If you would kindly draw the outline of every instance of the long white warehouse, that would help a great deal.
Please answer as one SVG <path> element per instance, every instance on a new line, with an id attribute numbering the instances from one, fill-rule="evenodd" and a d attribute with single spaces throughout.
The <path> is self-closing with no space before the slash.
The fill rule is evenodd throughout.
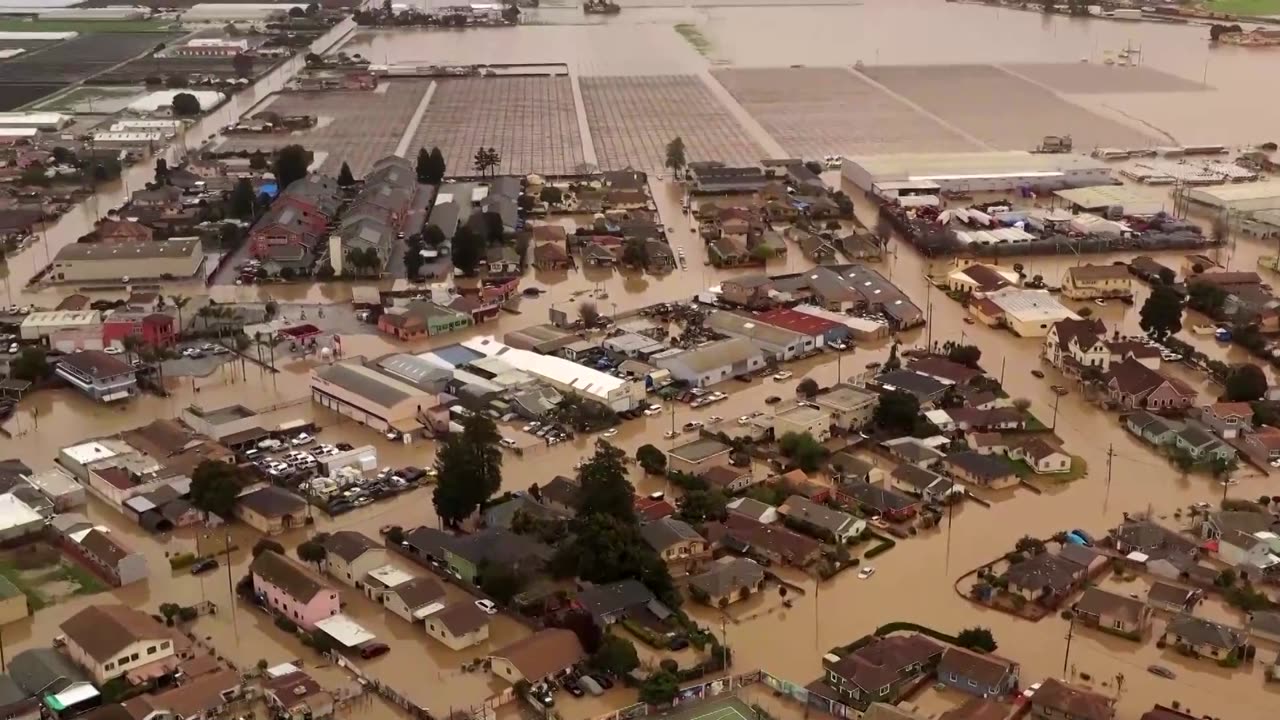
<path id="1" fill-rule="evenodd" d="M 491 357 L 498 357 L 512 367 L 539 379 L 563 393 L 573 393 L 601 403 L 618 412 L 633 409 L 645 400 L 646 390 L 643 381 L 617 377 L 556 356 L 544 355 L 507 346 L 490 335 L 466 340 L 459 344 L 472 351 Z"/>
<path id="2" fill-rule="evenodd" d="M 847 157 L 842 164 L 843 177 L 865 191 L 888 197 L 919 194 L 934 194 L 941 191 L 1005 191 L 1027 186 L 1041 191 L 1109 184 L 1113 182 L 1110 168 L 1100 161 L 1081 155 L 1008 151 L 928 154 L 897 154 Z"/>

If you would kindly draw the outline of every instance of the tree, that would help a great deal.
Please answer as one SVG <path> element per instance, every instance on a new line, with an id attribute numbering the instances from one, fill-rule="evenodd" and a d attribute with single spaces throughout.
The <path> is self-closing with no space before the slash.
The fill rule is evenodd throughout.
<path id="1" fill-rule="evenodd" d="M 632 237 L 624 240 L 620 259 L 623 264 L 630 267 L 643 268 L 647 266 L 648 262 L 648 248 L 645 239 L 638 237 Z"/>
<path id="2" fill-rule="evenodd" d="M 665 454 L 658 448 L 651 444 L 644 444 L 637 449 L 635 457 L 637 461 L 647 474 L 661 474 L 666 471 L 667 461 Z"/>
<path id="3" fill-rule="evenodd" d="M 1162 284 L 1167 285 L 1173 285 L 1176 281 L 1176 275 L 1175 271 L 1167 267 L 1161 267 L 1158 274 Z"/>
<path id="4" fill-rule="evenodd" d="M 498 444 L 500 437 L 495 424 L 487 416 L 472 414 L 463 421 L 463 431 L 449 436 L 437 454 L 435 465 L 438 475 L 433 501 L 438 515 L 445 522 L 456 526 L 501 488 L 503 455 Z"/>
<path id="5" fill-rule="evenodd" d="M 571 609 L 553 620 L 556 626 L 564 629 L 568 629 L 576 635 L 584 651 L 591 655 L 597 652 L 603 641 L 602 631 L 595 619 L 590 613 L 582 609 Z"/>
<path id="6" fill-rule="evenodd" d="M 666 154 L 664 166 L 672 170 L 673 174 L 679 175 L 687 165 L 686 150 L 685 145 L 681 137 L 677 136 L 670 141 L 666 147 Z"/>
<path id="7" fill-rule="evenodd" d="M 474 275 L 479 265 L 480 260 L 485 256 L 485 240 L 473 231 L 469 225 L 462 225 L 455 234 L 452 243 L 452 259 L 453 265 L 467 275 Z"/>
<path id="8" fill-rule="evenodd" d="M 252 219 L 256 211 L 256 197 L 252 183 L 248 178 L 241 178 L 235 183 L 230 201 L 230 213 L 232 217 L 243 219 Z"/>
<path id="9" fill-rule="evenodd" d="M 679 689 L 679 684 L 675 675 L 664 670 L 659 670 L 645 679 L 639 688 L 639 701 L 655 705 L 662 705 L 670 703 L 676 695 Z"/>
<path id="10" fill-rule="evenodd" d="M 1014 398 L 1011 405 L 1022 412 L 1028 411 L 1032 403 L 1028 398 Z"/>
<path id="11" fill-rule="evenodd" d="M 422 232 L 422 239 L 425 244 L 433 248 L 438 248 L 445 242 L 446 238 L 443 230 L 438 225 L 427 225 Z"/>
<path id="12" fill-rule="evenodd" d="M 522 590 L 525 584 L 525 578 L 509 566 L 494 564 L 486 564 L 480 569 L 478 586 L 487 594 L 502 604 L 509 604 L 514 597 Z"/>
<path id="13" fill-rule="evenodd" d="M 213 514 L 228 520 L 236 504 L 237 496 L 243 484 L 240 472 L 235 465 L 217 460 L 206 460 L 197 465 L 191 477 L 190 496 L 191 504 L 202 511 Z"/>
<path id="14" fill-rule="evenodd" d="M 600 311 L 596 309 L 596 304 L 588 300 L 584 300 L 578 304 L 578 319 L 581 320 L 583 325 L 590 326 L 595 325 L 600 318 Z"/>
<path id="15" fill-rule="evenodd" d="M 823 460 L 827 455 L 827 449 L 809 433 L 800 433 L 790 432 L 785 434 L 778 441 L 778 448 L 784 456 L 791 459 L 795 466 L 806 472 L 813 472 L 821 466 Z"/>
<path id="16" fill-rule="evenodd" d="M 322 566 L 327 558 L 327 551 L 325 547 L 322 543 L 315 540 L 309 540 L 297 545 L 296 552 L 299 559 L 305 562 L 313 564 L 316 566 L 318 572 L 322 570 Z"/>
<path id="17" fill-rule="evenodd" d="M 183 92 L 174 96 L 171 102 L 173 112 L 176 117 L 191 117 L 199 115 L 202 111 L 201 104 L 194 94 Z"/>
<path id="18" fill-rule="evenodd" d="M 1181 331 L 1182 302 L 1177 292 L 1170 285 L 1160 284 L 1153 287 L 1151 294 L 1145 302 L 1140 311 L 1140 327 L 1149 335 L 1158 340 L 1162 340 Z"/>
<path id="19" fill-rule="evenodd" d="M 605 515 L 617 518 L 622 521 L 634 524 L 634 488 L 627 478 L 626 468 L 622 460 L 624 456 L 623 451 L 606 442 L 601 441 L 596 444 L 594 455 L 577 471 L 580 489 L 577 500 L 577 511 L 580 516 Z"/>
<path id="20" fill-rule="evenodd" d="M 892 344 L 890 353 L 882 367 L 882 372 L 888 372 L 900 369 L 902 365 L 901 359 L 899 358 L 898 349 L 899 344 L 896 341 Z"/>
<path id="21" fill-rule="evenodd" d="M 539 194 L 539 199 L 543 202 L 550 205 L 559 205 L 563 200 L 563 193 L 560 188 L 553 185 L 545 185 Z"/>
<path id="22" fill-rule="evenodd" d="M 169 170 L 166 159 L 162 158 L 157 158 L 154 171 L 154 182 L 158 185 L 164 185 L 168 183 Z"/>
<path id="23" fill-rule="evenodd" d="M 599 647 L 592 655 L 590 662 L 596 668 L 617 677 L 624 677 L 639 666 L 638 654 L 634 645 L 631 641 L 618 635 L 608 634 L 603 637 Z"/>
<path id="24" fill-rule="evenodd" d="M 594 583 L 610 583 L 629 578 L 638 580 L 652 591 L 659 600 L 670 607 L 678 607 L 682 600 L 672 581 L 667 565 L 645 540 L 634 517 L 628 520 L 606 514 L 594 514 L 575 518 L 571 524 L 571 540 L 561 544 L 552 560 L 551 569 L 557 577 L 576 577 Z"/>
<path id="25" fill-rule="evenodd" d="M 1019 539 L 1014 546 L 1017 552 L 1037 555 L 1045 551 L 1045 544 L 1043 540 L 1027 535 Z"/>
<path id="26" fill-rule="evenodd" d="M 295 182 L 307 176 L 310 160 L 308 152 L 301 145 L 291 144 L 280 149 L 277 154 L 274 165 L 274 173 L 279 189 L 283 191 Z"/>
<path id="27" fill-rule="evenodd" d="M 487 148 L 482 147 L 477 150 L 473 158 L 473 167 L 480 176 L 484 177 L 488 175 L 490 171 L 496 171 L 496 169 L 501 163 L 501 155 L 497 150 L 491 147 Z"/>
<path id="28" fill-rule="evenodd" d="M 424 147 L 418 150 L 415 167 L 417 180 L 420 183 L 430 183 L 430 152 Z"/>
<path id="29" fill-rule="evenodd" d="M 442 153 L 438 147 L 433 147 L 429 153 L 425 181 L 430 184 L 438 184 L 442 182 L 447 169 L 446 161 Z"/>
<path id="30" fill-rule="evenodd" d="M 305 11 L 302 7 L 294 6 L 289 9 L 288 14 L 289 18 L 301 18 L 305 16 Z"/>
<path id="31" fill-rule="evenodd" d="M 820 388 L 816 380 L 810 377 L 806 377 L 799 382 L 796 387 L 796 393 L 807 398 L 812 398 L 817 394 Z"/>
<path id="32" fill-rule="evenodd" d="M 47 360 L 46 352 L 43 348 L 34 346 L 27 346 L 22 348 L 18 356 L 11 364 L 11 373 L 15 378 L 33 383 L 42 380 L 50 374 L 50 366 Z"/>
<path id="33" fill-rule="evenodd" d="M 424 261 L 424 259 L 421 253 L 424 248 L 424 243 L 421 235 L 416 235 L 407 242 L 403 260 L 406 271 L 406 277 L 411 281 L 417 279 Z"/>
<path id="34" fill-rule="evenodd" d="M 269 164 L 266 155 L 260 150 L 256 150 L 249 156 L 249 167 L 254 170 L 266 170 Z"/>
<path id="35" fill-rule="evenodd" d="M 337 179 L 337 183 L 339 187 L 348 188 L 354 186 L 357 181 L 355 179 L 348 163 L 344 161 L 341 166 Z"/>
<path id="36" fill-rule="evenodd" d="M 1225 389 L 1225 399 L 1229 402 L 1250 402 L 1258 400 L 1265 396 L 1268 384 L 1265 372 L 1258 366 L 1251 363 L 1244 363 L 1234 367 L 1226 378 Z"/>
<path id="37" fill-rule="evenodd" d="M 242 78 L 248 78 L 252 77 L 255 63 L 254 56 L 244 53 L 239 53 L 232 58 L 233 70 L 237 77 Z"/>
<path id="38" fill-rule="evenodd" d="M 887 431 L 900 434 L 910 433 L 914 428 L 917 420 L 920 415 L 920 407 L 919 400 L 909 392 L 894 390 L 881 395 L 873 415 L 873 421 L 876 426 Z"/>
<path id="39" fill-rule="evenodd" d="M 728 499 L 720 489 L 688 490 L 680 499 L 678 504 L 680 518 L 688 522 L 697 524 L 702 522 L 725 519 L 726 511 L 726 506 Z"/>
<path id="40" fill-rule="evenodd" d="M 953 362 L 960 364 L 973 369 L 979 369 L 979 362 L 983 352 L 976 346 L 972 345 L 957 345 L 952 347 L 948 353 L 948 359 Z"/>
<path id="41" fill-rule="evenodd" d="M 986 653 L 995 652 L 998 647 L 993 635 L 989 629 L 981 627 L 973 627 L 961 631 L 957 636 L 957 643 L 960 647 L 979 652 Z"/>

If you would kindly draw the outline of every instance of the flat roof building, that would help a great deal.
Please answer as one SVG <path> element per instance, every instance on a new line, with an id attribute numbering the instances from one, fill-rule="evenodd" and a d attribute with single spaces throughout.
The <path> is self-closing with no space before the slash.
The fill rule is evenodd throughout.
<path id="1" fill-rule="evenodd" d="M 159 241 L 131 241 L 107 243 L 73 243 L 62 248 L 54 258 L 50 278 L 56 282 L 84 282 L 103 281 L 126 282 L 139 279 L 174 278 L 189 278 L 197 275 L 201 270 L 205 259 L 199 238 L 185 238 Z"/>
<path id="2" fill-rule="evenodd" d="M 1186 195 L 1190 200 L 1215 208 L 1242 211 L 1254 211 L 1280 209 L 1280 182 L 1263 182 L 1232 184 L 1215 187 L 1189 188 Z"/>
<path id="3" fill-rule="evenodd" d="M 692 349 L 652 359 L 655 365 L 670 372 L 672 376 L 698 387 L 705 387 L 727 380 L 736 375 L 748 374 L 763 368 L 765 364 L 765 353 L 749 339 L 739 337 L 717 341 Z"/>
<path id="4" fill-rule="evenodd" d="M 407 434 L 422 428 L 421 422 L 417 419 L 420 409 L 435 404 L 431 393 L 365 366 L 358 358 L 318 368 L 311 372 L 312 401 L 383 433 L 392 430 Z"/>
<path id="5" fill-rule="evenodd" d="M 706 326 L 724 335 L 748 339 L 778 360 L 791 360 L 813 350 L 816 344 L 813 337 L 763 321 L 756 317 L 726 310 L 713 312 L 706 320 Z"/>
<path id="6" fill-rule="evenodd" d="M 843 177 L 866 192 L 876 192 L 880 183 L 890 183 L 900 191 L 905 183 L 919 183 L 922 191 L 933 193 L 940 191 L 1006 191 L 1026 185 L 1042 189 L 1050 189 L 1104 185 L 1112 182 L 1111 170 L 1105 163 L 1086 156 L 1066 153 L 1034 153 L 1019 151 L 995 152 L 931 153 L 911 153 L 846 157 L 841 165 Z"/>
<path id="7" fill-rule="evenodd" d="M 1127 185 L 1100 185 L 1100 186 L 1055 190 L 1054 194 L 1069 204 L 1072 209 L 1103 213 L 1112 208 L 1119 208 L 1120 214 L 1141 216 L 1154 215 L 1168 209 L 1168 194 Z"/>
<path id="8" fill-rule="evenodd" d="M 51 112 L 0 112 L 0 127 L 9 128 L 27 128 L 32 127 L 42 130 L 53 131 L 60 130 L 71 124 L 73 116 L 66 114 Z"/>
<path id="9" fill-rule="evenodd" d="M 514 369 L 519 370 L 550 385 L 561 392 L 573 393 L 601 403 L 616 411 L 632 410 L 645 400 L 646 391 L 644 382 L 628 378 L 622 378 L 589 368 L 566 359 L 514 348 L 499 342 L 492 336 L 471 338 L 461 343 L 462 347 L 485 356 L 498 358 Z"/>
<path id="10" fill-rule="evenodd" d="M 1003 311 L 1006 325 L 1016 334 L 1023 337 L 1044 337 L 1055 323 L 1069 319 L 1079 319 L 1078 315 L 1063 305 L 1047 291 L 1006 288 L 997 292 L 989 294 L 986 299 L 991 301 Z"/>

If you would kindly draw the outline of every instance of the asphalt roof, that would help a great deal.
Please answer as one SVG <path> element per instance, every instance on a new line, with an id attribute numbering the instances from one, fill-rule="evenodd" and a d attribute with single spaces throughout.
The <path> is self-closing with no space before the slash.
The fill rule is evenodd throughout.
<path id="1" fill-rule="evenodd" d="M 326 587 L 299 566 L 271 550 L 266 550 L 258 555 L 251 564 L 250 569 L 253 574 L 278 587 L 294 599 L 306 604 Z"/>

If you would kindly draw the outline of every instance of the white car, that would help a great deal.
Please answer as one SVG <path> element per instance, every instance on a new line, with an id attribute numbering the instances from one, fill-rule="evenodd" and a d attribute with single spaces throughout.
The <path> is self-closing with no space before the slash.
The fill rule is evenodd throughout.
<path id="1" fill-rule="evenodd" d="M 723 422 L 724 418 L 720 416 L 713 415 L 707 419 L 707 423 L 713 424 Z"/>
<path id="2" fill-rule="evenodd" d="M 394 430 L 390 430 L 383 434 L 389 440 L 394 441 L 400 439 L 400 433 Z"/>
<path id="3" fill-rule="evenodd" d="M 871 577 L 877 570 L 872 566 L 868 566 L 861 569 L 858 574 L 858 579 L 867 579 Z"/>
<path id="4" fill-rule="evenodd" d="M 497 614 L 498 610 L 497 606 L 492 601 L 485 599 L 477 599 L 474 603 L 476 607 L 487 613 L 485 614 L 493 615 Z"/>
<path id="5" fill-rule="evenodd" d="M 283 447 L 283 443 L 278 440 L 272 439 L 265 439 L 267 440 L 260 441 L 257 446 L 259 450 L 273 451 Z"/>
<path id="6" fill-rule="evenodd" d="M 663 410 L 661 406 L 652 406 L 644 411 L 643 414 L 650 417 L 655 416 L 661 414 Z"/>
<path id="7" fill-rule="evenodd" d="M 780 371 L 772 376 L 772 379 L 776 381 L 784 381 L 791 378 L 794 374 L 790 371 Z"/>
<path id="8" fill-rule="evenodd" d="M 728 395 L 720 391 L 714 391 L 708 396 L 713 400 L 717 401 L 727 399 Z"/>
<path id="9" fill-rule="evenodd" d="M 111 355 L 116 355 L 124 353 L 123 349 L 117 346 L 111 346 L 104 349 L 104 353 Z"/>
<path id="10" fill-rule="evenodd" d="M 609 438 L 616 436 L 618 434 L 618 430 L 615 428 L 611 428 L 602 433 L 602 437 Z"/>
<path id="11" fill-rule="evenodd" d="M 503 438 L 499 442 L 500 446 L 510 449 L 515 449 L 518 445 L 513 439 L 507 438 Z"/>
<path id="12" fill-rule="evenodd" d="M 1042 685 L 1042 682 L 1036 682 L 1024 689 L 1021 696 L 1025 699 L 1030 699 L 1039 690 Z"/>
<path id="13" fill-rule="evenodd" d="M 315 441 L 315 438 L 306 433 L 300 433 L 290 441 L 291 445 L 297 447 L 305 445 Z"/>
<path id="14" fill-rule="evenodd" d="M 1101 298 L 1097 298 L 1094 302 L 1096 305 L 1105 307 L 1107 304 L 1106 300 Z"/>

